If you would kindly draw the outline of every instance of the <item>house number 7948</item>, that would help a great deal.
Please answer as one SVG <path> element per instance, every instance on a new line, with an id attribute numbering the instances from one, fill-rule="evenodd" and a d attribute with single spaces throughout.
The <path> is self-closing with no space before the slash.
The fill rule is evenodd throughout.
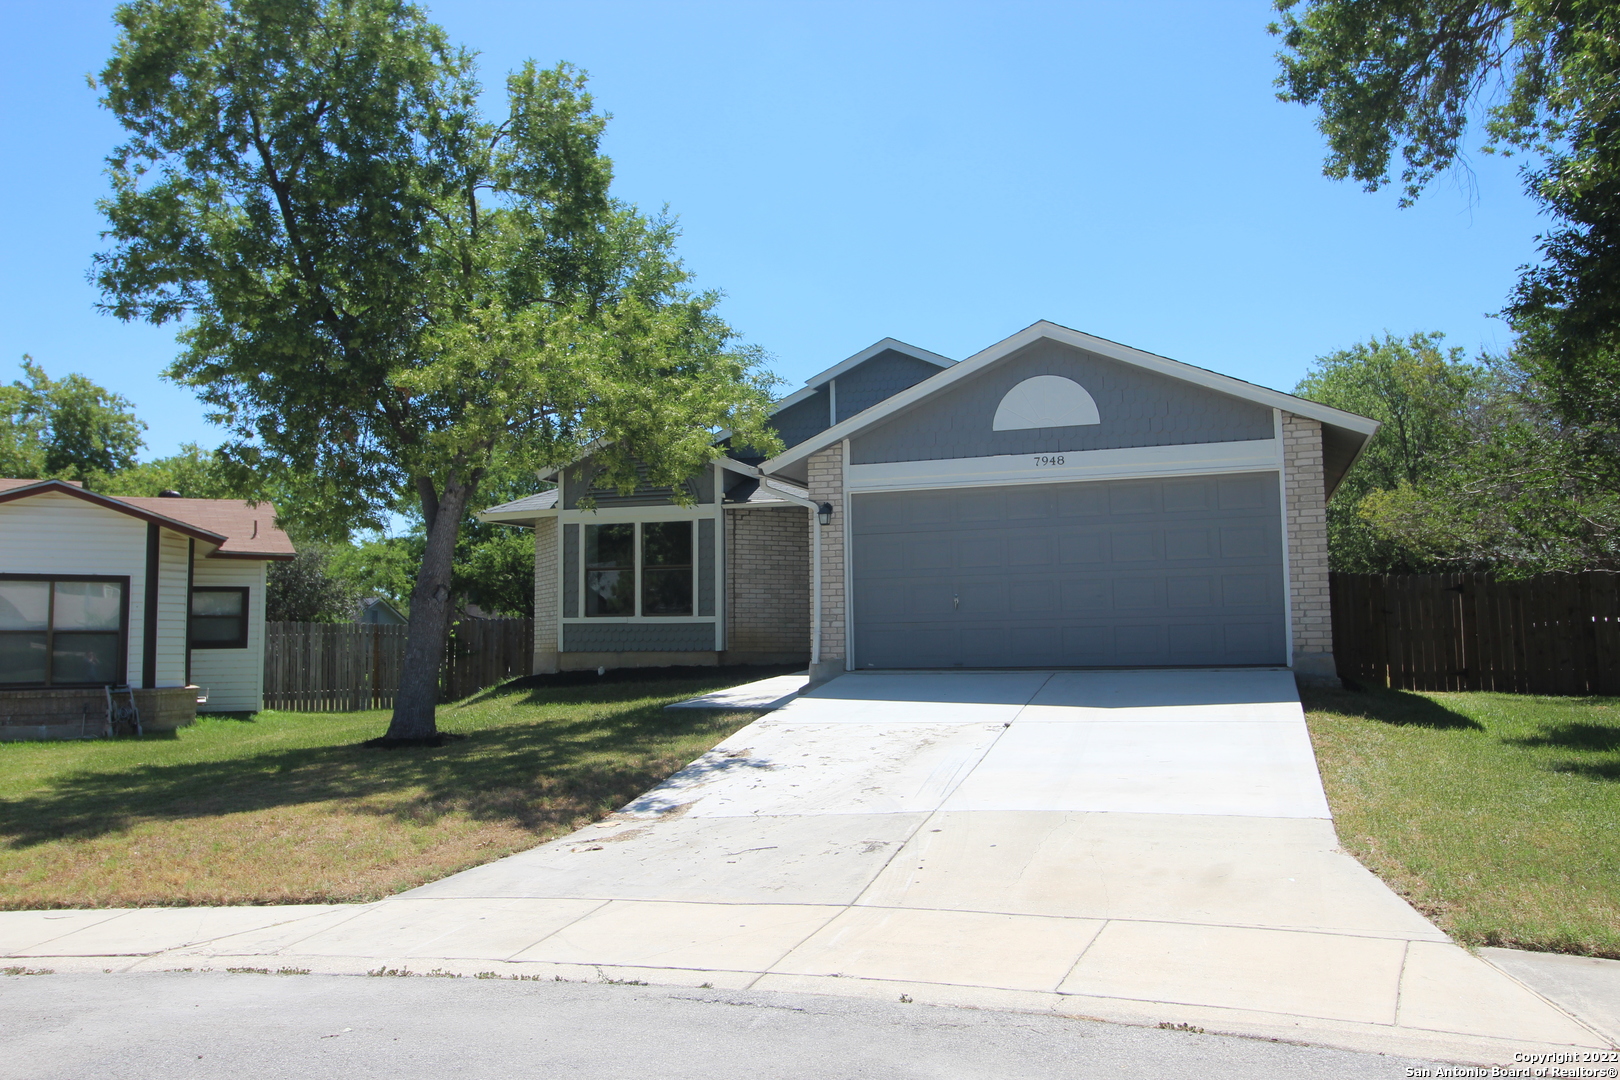
<path id="1" fill-rule="evenodd" d="M 1053 455 L 1034 455 L 1034 463 L 1035 467 L 1061 466 L 1065 464 L 1065 456 L 1061 454 Z"/>

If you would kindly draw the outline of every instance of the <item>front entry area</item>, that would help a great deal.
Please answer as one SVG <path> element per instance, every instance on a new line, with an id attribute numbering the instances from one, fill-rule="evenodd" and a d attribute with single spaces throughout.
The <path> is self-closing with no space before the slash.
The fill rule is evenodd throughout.
<path id="1" fill-rule="evenodd" d="M 1276 471 L 1226 475 L 858 493 L 851 498 L 852 655 L 855 668 L 1152 667 L 1284 665 L 1288 662 L 1280 490 Z"/>

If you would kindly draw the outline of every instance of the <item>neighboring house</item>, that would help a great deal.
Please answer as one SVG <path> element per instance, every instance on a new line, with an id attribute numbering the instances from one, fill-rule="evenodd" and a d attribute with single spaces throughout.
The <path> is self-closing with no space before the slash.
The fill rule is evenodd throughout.
<path id="1" fill-rule="evenodd" d="M 354 621 L 360 624 L 372 625 L 403 626 L 409 622 L 406 617 L 391 601 L 381 597 L 368 597 L 360 600 L 358 612 Z"/>
<path id="2" fill-rule="evenodd" d="M 188 724 L 202 695 L 211 711 L 253 711 L 262 707 L 266 567 L 269 561 L 291 559 L 295 552 L 270 505 L 211 499 L 114 497 L 92 493 L 69 481 L 0 479 L 0 738 L 67 736 L 98 733 L 106 708 L 104 687 L 128 684 L 149 730 Z"/>
<path id="3" fill-rule="evenodd" d="M 809 660 L 818 680 L 846 670 L 1053 667 L 1285 666 L 1307 675 L 1333 675 L 1325 503 L 1379 425 L 1368 419 L 1042 321 L 958 364 L 889 338 L 824 372 L 773 409 L 772 420 L 788 449 L 767 461 L 736 450 L 688 485 L 695 507 L 673 506 L 667 491 L 645 488 L 627 497 L 593 488 L 590 458 L 553 473 L 561 487 L 484 511 L 484 520 L 531 527 L 536 533 L 536 672 L 608 666 Z M 585 494 L 596 501 L 594 512 L 577 508 Z"/>

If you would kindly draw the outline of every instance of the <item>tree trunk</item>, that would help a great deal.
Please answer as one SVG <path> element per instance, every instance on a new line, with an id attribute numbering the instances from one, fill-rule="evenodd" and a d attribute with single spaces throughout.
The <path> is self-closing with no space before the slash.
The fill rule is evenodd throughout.
<path id="1" fill-rule="evenodd" d="M 464 511 L 476 485 L 464 485 L 453 472 L 446 483 L 429 527 L 423 560 L 413 591 L 407 633 L 407 639 L 395 709 L 385 740 L 427 740 L 437 736 L 435 717 L 440 667 L 444 656 L 450 612 L 452 566 L 455 547 Z"/>

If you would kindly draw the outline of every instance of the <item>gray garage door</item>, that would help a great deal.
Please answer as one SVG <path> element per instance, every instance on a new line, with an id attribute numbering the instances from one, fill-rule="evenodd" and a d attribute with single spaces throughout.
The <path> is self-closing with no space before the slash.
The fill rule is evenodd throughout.
<path id="1" fill-rule="evenodd" d="M 853 656 L 858 668 L 1273 665 L 1285 663 L 1285 619 L 1278 481 L 1275 472 L 1214 477 L 1095 482 L 855 495 L 852 508 Z"/>

